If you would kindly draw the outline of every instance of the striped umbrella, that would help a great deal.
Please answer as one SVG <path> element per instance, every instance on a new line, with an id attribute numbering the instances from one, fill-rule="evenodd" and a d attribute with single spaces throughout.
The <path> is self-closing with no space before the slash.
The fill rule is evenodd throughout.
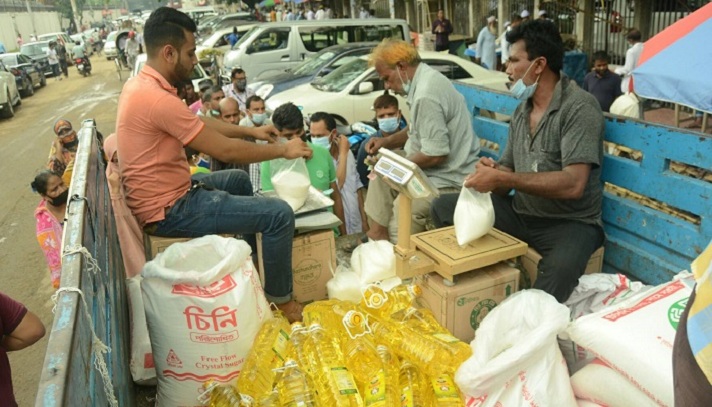
<path id="1" fill-rule="evenodd" d="M 637 68 L 632 71 L 635 92 L 642 97 L 675 103 L 712 114 L 712 81 L 709 77 L 709 71 L 712 67 L 712 55 L 708 43 L 712 38 L 712 3 L 708 3 L 693 13 L 675 23 L 644 43 L 644 47 Z"/>

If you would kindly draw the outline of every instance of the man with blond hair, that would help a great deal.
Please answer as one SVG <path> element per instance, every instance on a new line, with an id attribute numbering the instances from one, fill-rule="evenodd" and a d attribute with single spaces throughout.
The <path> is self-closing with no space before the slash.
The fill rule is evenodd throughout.
<path id="1" fill-rule="evenodd" d="M 371 53 L 370 62 L 384 82 L 385 88 L 406 98 L 411 114 L 410 132 L 397 133 L 370 147 L 369 154 L 376 154 L 379 147 L 394 149 L 403 148 L 406 157 L 421 168 L 437 188 L 444 192 L 458 190 L 475 163 L 479 150 L 479 141 L 472 129 L 470 118 L 463 96 L 457 92 L 447 77 L 423 63 L 415 47 L 403 40 L 387 39 L 380 43 Z M 395 200 L 397 194 L 379 177 L 370 182 L 365 208 L 370 221 L 369 238 L 376 240 L 395 240 L 397 231 L 395 225 L 389 226 L 392 219 L 397 219 Z M 430 199 L 416 199 L 412 205 L 411 233 L 423 232 L 429 215 Z"/>

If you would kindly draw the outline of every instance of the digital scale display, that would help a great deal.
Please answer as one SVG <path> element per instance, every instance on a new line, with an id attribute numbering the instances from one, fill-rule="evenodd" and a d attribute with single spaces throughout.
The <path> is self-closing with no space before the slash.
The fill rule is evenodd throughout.
<path id="1" fill-rule="evenodd" d="M 426 198 L 430 196 L 438 196 L 438 191 L 432 184 L 429 179 L 417 165 L 403 157 L 386 149 L 381 149 L 378 154 L 382 155 L 374 167 L 374 171 L 381 176 L 392 188 L 413 198 Z"/>

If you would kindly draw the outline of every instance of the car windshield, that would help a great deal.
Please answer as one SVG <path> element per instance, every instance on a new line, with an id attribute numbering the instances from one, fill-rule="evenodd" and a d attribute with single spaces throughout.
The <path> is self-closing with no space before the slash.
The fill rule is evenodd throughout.
<path id="1" fill-rule="evenodd" d="M 217 32 L 215 33 L 214 33 L 209 37 L 202 43 L 202 46 L 208 48 L 212 48 L 215 43 L 219 40 L 219 38 L 225 35 L 227 35 L 230 33 Z"/>
<path id="2" fill-rule="evenodd" d="M 298 76 L 306 76 L 315 74 L 317 72 L 331 60 L 336 56 L 336 53 L 329 51 L 323 51 L 307 59 L 296 67 L 293 71 L 294 74 Z"/>
<path id="3" fill-rule="evenodd" d="M 107 37 L 107 41 L 115 41 L 118 34 L 118 32 L 111 32 Z"/>
<path id="4" fill-rule="evenodd" d="M 20 52 L 25 55 L 34 55 L 45 54 L 48 48 L 48 43 L 40 44 L 42 43 L 31 43 L 29 44 L 24 44 L 21 48 Z"/>
<path id="5" fill-rule="evenodd" d="M 55 40 L 57 39 L 57 35 L 55 34 L 44 34 L 46 35 L 41 35 L 37 37 L 37 39 L 42 41 L 49 40 Z"/>
<path id="6" fill-rule="evenodd" d="M 329 74 L 312 82 L 312 86 L 320 90 L 328 92 L 341 92 L 355 79 L 362 74 L 368 69 L 368 62 L 366 58 L 358 58 L 338 68 Z"/>
<path id="7" fill-rule="evenodd" d="M 9 66 L 13 66 L 18 65 L 17 58 L 15 55 L 0 55 L 0 60 L 4 65 Z"/>
<path id="8" fill-rule="evenodd" d="M 232 49 L 236 49 L 242 44 L 250 37 L 254 35 L 258 30 L 259 26 L 258 28 L 257 26 L 252 28 L 238 39 L 238 41 Z"/>

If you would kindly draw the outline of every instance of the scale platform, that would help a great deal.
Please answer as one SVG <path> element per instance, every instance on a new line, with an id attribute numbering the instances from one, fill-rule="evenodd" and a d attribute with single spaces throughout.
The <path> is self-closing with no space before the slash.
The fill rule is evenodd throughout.
<path id="1" fill-rule="evenodd" d="M 411 236 L 411 242 L 417 250 L 429 256 L 434 261 L 434 271 L 446 279 L 452 281 L 455 275 L 481 268 L 526 254 L 528 248 L 527 244 L 513 237 L 494 228 L 486 235 L 462 247 L 458 245 L 453 226 L 424 232 Z"/>

